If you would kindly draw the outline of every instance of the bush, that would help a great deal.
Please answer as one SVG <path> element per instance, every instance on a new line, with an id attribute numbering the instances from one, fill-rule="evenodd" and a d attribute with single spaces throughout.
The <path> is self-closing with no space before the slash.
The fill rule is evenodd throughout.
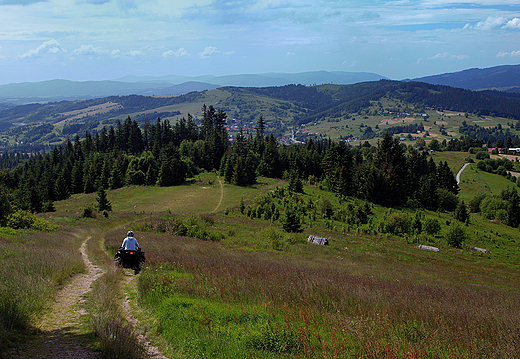
<path id="1" fill-rule="evenodd" d="M 466 222 L 468 219 L 469 221 L 469 213 L 465 204 L 464 201 L 461 201 L 457 206 L 454 213 L 454 218 L 461 222 Z"/>
<path id="2" fill-rule="evenodd" d="M 393 213 L 388 216 L 383 224 L 383 232 L 392 234 L 397 235 L 410 234 L 412 227 L 412 222 L 411 218 L 407 214 L 403 212 Z"/>
<path id="3" fill-rule="evenodd" d="M 469 203 L 471 213 L 478 213 L 481 211 L 480 207 L 483 200 L 487 195 L 484 193 L 479 193 L 472 198 Z"/>
<path id="4" fill-rule="evenodd" d="M 271 246 L 274 250 L 284 250 L 286 247 L 286 243 L 284 239 L 284 233 L 280 231 L 270 227 L 261 231 L 260 234 L 261 236 L 270 242 Z"/>
<path id="5" fill-rule="evenodd" d="M 490 220 L 495 219 L 499 219 L 501 211 L 507 213 L 508 202 L 497 197 L 491 196 L 486 196 L 481 202 L 480 207 L 481 213 L 485 218 Z"/>
<path id="6" fill-rule="evenodd" d="M 297 213 L 294 209 L 290 208 L 286 208 L 285 216 L 281 219 L 283 229 L 287 232 L 292 233 L 297 233 L 302 231 L 301 226 L 300 219 Z"/>
<path id="7" fill-rule="evenodd" d="M 447 244 L 452 247 L 458 248 L 462 248 L 462 245 L 466 239 L 466 234 L 464 229 L 460 224 L 456 223 L 455 225 L 449 227 L 448 232 L 447 230 L 446 236 Z"/>
<path id="8" fill-rule="evenodd" d="M 490 157 L 489 153 L 485 151 L 480 151 L 476 153 L 476 159 L 481 160 L 489 159 Z"/>
<path id="9" fill-rule="evenodd" d="M 423 227 L 425 232 L 430 235 L 435 235 L 440 232 L 441 228 L 441 226 L 438 220 L 434 218 L 427 218 L 424 223 Z"/>
<path id="10" fill-rule="evenodd" d="M 325 198 L 320 198 L 318 202 L 318 208 L 319 210 L 325 218 L 329 219 L 333 216 L 334 212 L 333 207 L 331 202 L 328 198 L 324 197 Z"/>
<path id="11" fill-rule="evenodd" d="M 92 218 L 96 217 L 94 215 L 95 210 L 92 204 L 88 204 L 83 210 L 81 218 Z"/>
<path id="12" fill-rule="evenodd" d="M 14 229 L 29 229 L 45 231 L 51 231 L 55 230 L 59 227 L 54 224 L 48 222 L 26 211 L 19 210 L 7 216 L 7 226 Z"/>
<path id="13" fill-rule="evenodd" d="M 458 204 L 458 200 L 457 196 L 453 193 L 443 188 L 441 188 L 437 190 L 437 194 L 439 201 L 439 209 L 445 210 L 446 211 L 451 212 L 455 211 L 457 204 Z"/>

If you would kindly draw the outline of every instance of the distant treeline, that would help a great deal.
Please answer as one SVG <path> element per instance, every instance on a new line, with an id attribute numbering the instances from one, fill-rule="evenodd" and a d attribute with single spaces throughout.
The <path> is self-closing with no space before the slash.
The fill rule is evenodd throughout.
<path id="1" fill-rule="evenodd" d="M 93 135 L 88 132 L 82 142 L 77 135 L 74 141 L 68 140 L 45 155 L 32 156 L 21 165 L 1 172 L 0 183 L 2 190 L 12 207 L 38 212 L 53 210 L 53 201 L 65 199 L 75 193 L 89 193 L 102 189 L 114 189 L 129 185 L 148 185 L 169 186 L 179 184 L 203 170 L 218 170 L 227 182 L 239 185 L 255 184 L 258 176 L 288 179 L 295 192 L 301 188 L 301 181 L 320 184 L 342 197 L 352 196 L 376 203 L 393 206 L 407 205 L 435 209 L 440 208 L 452 210 L 457 203 L 457 185 L 453 174 L 446 163 L 435 164 L 425 152 L 408 149 L 387 133 L 377 146 L 364 145 L 350 148 L 344 142 L 336 143 L 329 141 L 308 141 L 305 145 L 285 147 L 280 145 L 273 135 L 264 135 L 265 122 L 261 116 L 258 120 L 256 133 L 245 136 L 241 131 L 231 146 L 225 126 L 226 113 L 204 105 L 201 127 L 196 126 L 191 116 L 182 119 L 173 126 L 169 122 L 158 119 L 156 123 L 148 123 L 141 129 L 135 120 L 128 118 L 114 127 L 104 128 Z"/>
<path id="2" fill-rule="evenodd" d="M 460 127 L 459 132 L 465 136 L 480 140 L 484 143 L 488 144 L 488 147 L 516 147 L 520 145 L 520 137 L 512 132 L 509 128 L 503 129 L 501 125 L 496 126 L 492 128 L 486 128 L 476 125 L 468 125 L 465 120 Z M 513 125 L 516 130 L 520 130 L 520 122 L 515 122 Z"/>

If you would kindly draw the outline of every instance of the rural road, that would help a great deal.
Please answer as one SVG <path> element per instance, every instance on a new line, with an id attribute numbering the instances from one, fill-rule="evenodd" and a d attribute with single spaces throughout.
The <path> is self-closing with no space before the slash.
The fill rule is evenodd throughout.
<path id="1" fill-rule="evenodd" d="M 464 170 L 470 163 L 465 163 L 461 169 L 459 171 L 456 176 L 457 186 L 460 182 L 460 178 L 461 174 Z"/>

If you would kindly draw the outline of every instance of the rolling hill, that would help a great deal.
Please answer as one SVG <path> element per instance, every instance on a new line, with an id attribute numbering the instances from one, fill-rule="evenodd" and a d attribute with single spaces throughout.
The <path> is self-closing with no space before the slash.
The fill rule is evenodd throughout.
<path id="1" fill-rule="evenodd" d="M 477 92 L 444 86 L 415 82 L 404 82 L 381 80 L 347 85 L 335 85 L 329 84 L 314 86 L 292 85 L 273 87 L 224 87 L 176 96 L 150 96 L 134 95 L 105 97 L 96 99 L 21 105 L 0 111 L 0 147 L 27 151 L 24 146 L 50 146 L 61 143 L 66 137 L 74 137 L 77 132 L 82 138 L 86 131 L 99 131 L 102 127 L 115 125 L 129 116 L 139 123 L 154 122 L 159 118 L 175 123 L 181 118 L 191 116 L 198 122 L 202 116 L 201 108 L 204 104 L 213 106 L 226 112 L 228 116 L 228 131 L 232 134 L 242 129 L 247 133 L 253 131 L 253 125 L 261 115 L 266 122 L 266 130 L 280 139 L 287 138 L 298 141 L 304 141 L 308 138 L 321 138 L 367 140 L 375 141 L 388 129 L 392 133 L 415 138 L 419 135 L 428 141 L 435 138 L 440 141 L 460 136 L 464 121 L 480 128 L 499 128 L 493 139 L 511 137 L 516 138 L 517 121 L 520 117 L 520 95 L 494 91 Z M 464 127 L 469 133 L 480 132 L 468 127 Z M 191 88 L 204 85 L 200 83 L 190 83 Z M 429 134 L 416 132 L 423 129 Z"/>
<path id="2" fill-rule="evenodd" d="M 387 78 L 383 76 L 372 73 L 333 72 L 320 71 L 312 72 L 288 74 L 284 73 L 250 74 L 219 76 L 204 76 L 192 77 L 171 75 L 159 77 L 148 77 L 129 76 L 114 80 L 106 81 L 84 81 L 54 80 L 38 82 L 29 82 L 0 85 L 0 102 L 16 105 L 37 102 L 43 103 L 54 101 L 87 99 L 111 96 L 124 96 L 133 94 L 142 95 L 180 95 L 195 91 L 211 90 L 223 86 L 256 87 L 282 86 L 290 84 L 298 84 L 309 85 L 329 83 L 342 84 L 351 84 L 366 81 L 373 81 Z"/>
<path id="3" fill-rule="evenodd" d="M 416 81 L 462 88 L 472 90 L 495 90 L 520 93 L 520 65 L 507 65 L 481 69 L 477 68 L 468 69 L 458 72 L 448 73 L 418 78 L 413 80 Z"/>

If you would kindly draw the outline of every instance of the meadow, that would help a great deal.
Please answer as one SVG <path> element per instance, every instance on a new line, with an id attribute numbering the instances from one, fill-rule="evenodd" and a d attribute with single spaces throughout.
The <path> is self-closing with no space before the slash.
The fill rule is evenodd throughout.
<path id="1" fill-rule="evenodd" d="M 64 228 L 58 231 L 49 232 L 16 230 L 1 228 L 0 237 L 0 348 L 4 349 L 9 346 L 18 345 L 23 339 L 19 334 L 26 334 L 34 331 L 55 293 L 73 275 L 84 272 L 84 266 L 78 248 L 91 230 L 79 225 L 72 228 Z"/>
<path id="2" fill-rule="evenodd" d="M 366 204 L 356 199 L 340 199 L 314 185 L 304 185 L 304 194 L 298 194 L 300 203 L 315 203 L 314 209 L 305 212 L 300 233 L 286 233 L 279 220 L 253 215 L 272 193 L 286 185 L 284 181 L 261 178 L 256 186 L 238 187 L 221 183 L 215 173 L 204 173 L 179 187 L 129 187 L 107 192 L 113 209 L 108 218 L 80 218 L 83 207 L 95 202 L 95 194 L 75 196 L 55 204 L 56 212 L 40 216 L 61 227 L 52 232 L 11 231 L 2 229 L 0 239 L 2 334 L 2 347 L 17 345 L 21 330 L 29 333 L 57 289 L 73 274 L 84 270 L 77 247 L 89 235 L 89 257 L 107 269 L 127 230 L 132 229 L 146 253 L 147 261 L 133 288 L 133 307 L 143 330 L 159 344 L 164 354 L 172 358 L 200 357 L 225 358 L 520 358 L 520 319 L 516 313 L 520 307 L 519 231 L 472 213 L 468 225 L 459 225 L 450 213 L 387 208 L 369 204 L 367 221 L 361 224 L 351 215 Z M 129 347 L 126 341 L 104 342 L 117 328 L 121 338 L 132 336 L 117 305 L 121 298 L 122 276 L 110 271 L 96 286 L 89 303 L 93 321 L 91 325 L 93 346 L 115 358 L 125 352 L 112 350 L 114 346 Z M 497 194 L 512 183 L 503 177 L 472 169 L 473 164 L 464 173 L 460 196 L 465 200 L 484 190 Z M 434 221 L 440 226 L 437 232 L 388 233 L 386 223 L 403 218 L 419 218 L 423 224 Z M 450 247 L 445 238 L 454 226 L 461 226 L 467 235 L 461 248 Z M 438 153 L 434 160 L 448 160 L 453 168 L 459 167 L 468 154 Z M 329 246 L 321 246 L 306 242 L 309 235 L 327 237 Z M 418 243 L 440 248 L 438 253 L 419 250 Z M 489 254 L 470 251 L 470 246 L 489 249 Z M 273 203 L 283 209 L 284 198 L 273 197 Z M 323 203 L 329 203 L 335 215 L 328 216 Z M 20 293 L 15 301 L 6 299 L 13 293 Z M 59 260 L 47 261 L 57 253 Z"/>

